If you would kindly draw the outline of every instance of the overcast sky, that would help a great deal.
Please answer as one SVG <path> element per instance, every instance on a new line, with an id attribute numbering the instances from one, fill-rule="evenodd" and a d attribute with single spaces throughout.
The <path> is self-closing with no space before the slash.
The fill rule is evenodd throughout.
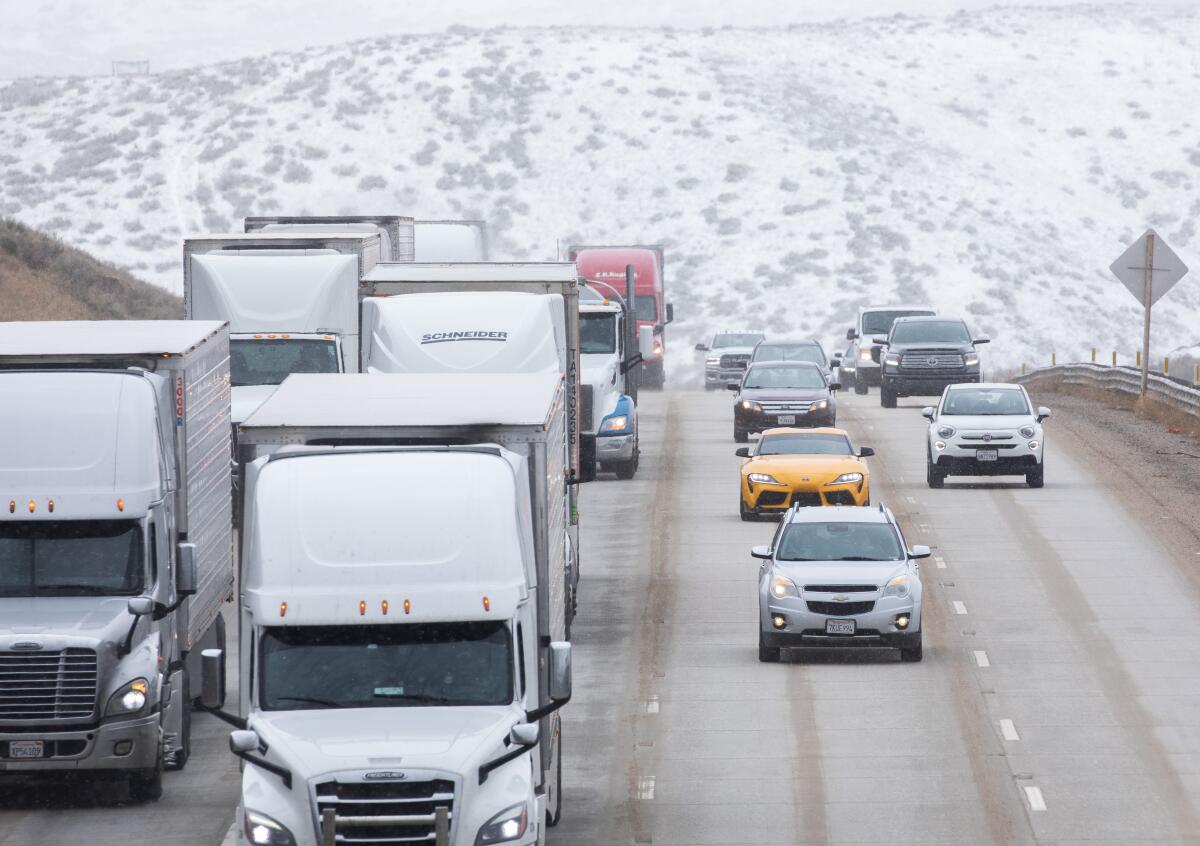
<path id="1" fill-rule="evenodd" d="M 40 75 L 107 75 L 112 60 L 150 60 L 152 70 L 164 70 L 386 34 L 439 31 L 456 24 L 476 27 L 560 25 L 643 26 L 763 26 L 891 14 L 938 15 L 999 5 L 1078 6 L 1073 0 L 997 3 L 991 0 L 744 0 L 736 3 L 725 0 L 459 0 L 131 0 L 0 0 L 0 78 Z M 1198 0 L 1155 0 L 1163 6 L 1195 7 Z M 1145 14 L 1151 3 L 1128 4 L 1132 14 Z M 1091 5 L 1119 5 L 1111 0 L 1099 0 Z"/>

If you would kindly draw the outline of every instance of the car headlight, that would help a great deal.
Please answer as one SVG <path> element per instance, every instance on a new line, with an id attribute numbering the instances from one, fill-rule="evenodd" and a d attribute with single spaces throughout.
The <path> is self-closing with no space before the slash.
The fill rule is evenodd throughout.
<path id="1" fill-rule="evenodd" d="M 810 411 L 816 411 L 826 409 L 829 405 L 829 401 L 823 399 L 812 403 L 810 407 Z"/>
<path id="2" fill-rule="evenodd" d="M 938 427 L 937 432 L 938 436 L 942 438 L 950 438 L 955 434 L 956 430 L 953 426 L 946 425 Z"/>
<path id="3" fill-rule="evenodd" d="M 605 419 L 602 423 L 600 428 L 599 433 L 623 432 L 627 430 L 629 426 L 629 419 L 627 415 L 615 415 Z"/>
<path id="4" fill-rule="evenodd" d="M 863 474 L 858 472 L 843 473 L 833 480 L 826 484 L 831 485 L 860 483 L 863 479 Z"/>
<path id="5" fill-rule="evenodd" d="M 295 846 L 296 841 L 289 829 L 269 816 L 246 808 L 244 819 L 244 832 L 248 842 L 257 846 Z"/>
<path id="6" fill-rule="evenodd" d="M 500 843 L 513 840 L 525 834 L 528 826 L 528 812 L 525 803 L 513 806 L 501 812 L 494 817 L 480 829 L 475 842 L 477 846 L 484 844 Z"/>
<path id="7" fill-rule="evenodd" d="M 791 579 L 781 576 L 777 576 L 772 580 L 771 594 L 776 598 L 781 598 L 790 597 L 799 598 L 800 592 L 797 586 Z"/>
<path id="8" fill-rule="evenodd" d="M 759 412 L 762 412 L 762 407 L 759 403 L 747 400 L 743 400 L 740 404 L 744 410 Z"/>
<path id="9" fill-rule="evenodd" d="M 1021 436 L 1026 439 L 1031 439 L 1036 435 L 1036 431 L 1035 427 L 1031 425 L 1023 426 L 1017 430 Z"/>
<path id="10" fill-rule="evenodd" d="M 149 690 L 148 683 L 145 678 L 138 678 L 128 683 L 118 690 L 110 697 L 105 710 L 105 716 L 127 716 L 137 714 L 145 709 L 149 700 L 148 694 Z"/>
<path id="11" fill-rule="evenodd" d="M 908 576 L 905 573 L 891 579 L 884 588 L 883 595 L 885 597 L 892 596 L 902 598 L 909 596 Z"/>
<path id="12" fill-rule="evenodd" d="M 784 484 L 770 474 L 760 473 L 748 473 L 748 479 L 752 482 L 760 484 L 766 484 L 780 485 Z"/>
<path id="13" fill-rule="evenodd" d="M 884 360 L 887 365 L 894 366 L 899 366 L 900 362 L 900 355 L 896 353 L 888 353 L 884 355 Z"/>
<path id="14" fill-rule="evenodd" d="M 872 361 L 871 353 L 870 349 L 860 347 L 858 355 L 859 360 L 864 361 Z"/>
<path id="15" fill-rule="evenodd" d="M 964 365 L 968 367 L 973 367 L 979 365 L 979 357 L 977 353 L 968 353 L 964 355 Z"/>

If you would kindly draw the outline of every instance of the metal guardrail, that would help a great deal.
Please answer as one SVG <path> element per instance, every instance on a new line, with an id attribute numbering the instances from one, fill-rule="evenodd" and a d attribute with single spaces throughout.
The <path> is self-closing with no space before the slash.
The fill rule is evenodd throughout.
<path id="1" fill-rule="evenodd" d="M 1058 384 L 1073 385 L 1114 392 L 1135 398 L 1140 397 L 1140 373 L 1136 368 L 1115 367 L 1086 363 L 1076 363 L 1050 366 L 1014 376 L 1012 381 L 1030 386 Z M 1200 418 L 1200 388 L 1189 386 L 1177 380 L 1151 373 L 1148 380 L 1147 396 L 1161 404 Z"/>

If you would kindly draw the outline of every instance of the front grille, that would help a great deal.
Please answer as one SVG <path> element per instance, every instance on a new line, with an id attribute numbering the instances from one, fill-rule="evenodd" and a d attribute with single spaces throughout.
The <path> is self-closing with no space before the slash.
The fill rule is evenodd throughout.
<path id="1" fill-rule="evenodd" d="M 963 440 L 974 441 L 983 441 L 987 440 L 994 441 L 1005 441 L 1013 439 L 1013 435 L 1007 432 L 997 433 L 963 432 L 961 436 Z"/>
<path id="2" fill-rule="evenodd" d="M 841 490 L 837 491 L 831 491 L 824 494 L 826 504 L 835 506 L 837 505 L 852 506 L 856 505 L 854 495 L 851 491 Z"/>
<path id="3" fill-rule="evenodd" d="M 827 585 L 816 584 L 812 585 L 805 585 L 803 590 L 807 592 L 828 593 L 843 593 L 866 592 L 873 592 L 877 590 L 877 586 L 871 585 Z"/>
<path id="4" fill-rule="evenodd" d="M 952 368 L 960 368 L 964 366 L 964 360 L 961 353 L 911 352 L 902 355 L 900 366 L 905 369 L 919 370 L 923 369 L 928 370 Z"/>
<path id="5" fill-rule="evenodd" d="M 438 807 L 446 807 L 451 824 L 454 817 L 455 784 L 451 780 L 436 779 L 423 781 L 347 782 L 332 780 L 319 783 L 315 786 L 318 816 L 324 826 L 325 811 L 333 811 L 334 843 L 355 846 L 382 846 L 396 844 L 435 842 L 435 812 Z"/>
<path id="6" fill-rule="evenodd" d="M 868 613 L 874 609 L 875 601 L 848 602 L 835 602 L 807 601 L 807 607 L 810 612 L 823 615 L 838 616 L 850 616 Z"/>
<path id="7" fill-rule="evenodd" d="M 97 697 L 97 658 L 94 650 L 71 648 L 60 651 L 14 652 L 0 652 L 0 722 L 47 720 L 88 719 L 95 713 Z"/>
<path id="8" fill-rule="evenodd" d="M 788 495 L 786 491 L 763 491 L 759 496 L 757 503 L 760 506 L 781 506 L 786 503 Z"/>
<path id="9" fill-rule="evenodd" d="M 760 403 L 764 412 L 771 413 L 808 413 L 812 403 L 808 402 L 773 401 L 765 401 Z"/>
<path id="10" fill-rule="evenodd" d="M 818 506 L 822 505 L 821 495 L 816 492 L 794 492 L 792 496 L 792 504 L 802 506 Z"/>
<path id="11" fill-rule="evenodd" d="M 746 369 L 751 356 L 747 354 L 728 354 L 721 356 L 719 363 L 720 369 Z"/>

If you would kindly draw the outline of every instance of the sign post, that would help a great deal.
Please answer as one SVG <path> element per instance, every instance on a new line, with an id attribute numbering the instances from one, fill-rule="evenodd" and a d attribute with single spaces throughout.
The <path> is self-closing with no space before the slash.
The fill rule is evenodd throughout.
<path id="1" fill-rule="evenodd" d="M 1143 397 L 1147 390 L 1150 355 L 1151 306 L 1188 273 L 1188 269 L 1152 228 L 1138 239 L 1111 265 L 1110 270 L 1142 304 L 1144 308 L 1143 341 L 1141 357 L 1141 379 L 1140 390 Z"/>

